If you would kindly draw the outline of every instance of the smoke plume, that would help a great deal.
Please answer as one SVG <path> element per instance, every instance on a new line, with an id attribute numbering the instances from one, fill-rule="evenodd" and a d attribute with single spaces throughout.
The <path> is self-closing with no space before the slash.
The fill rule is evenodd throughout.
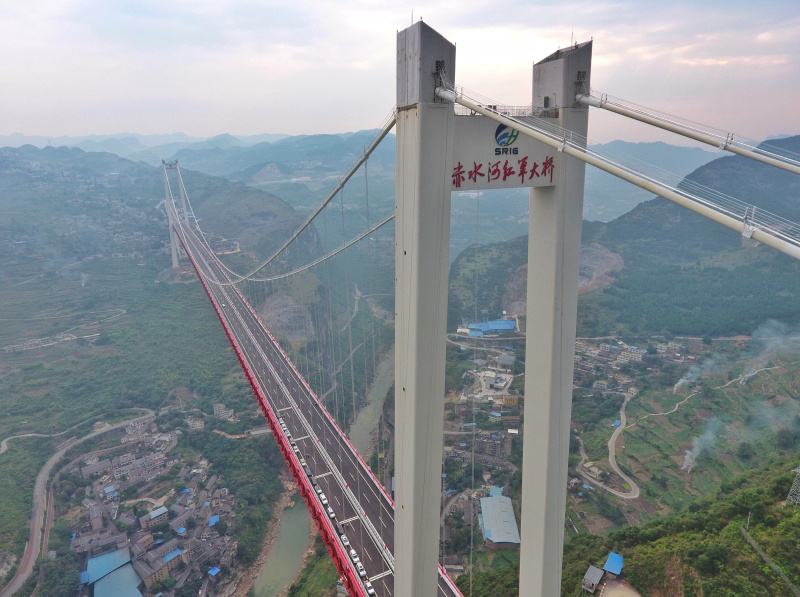
<path id="1" fill-rule="evenodd" d="M 681 470 L 691 473 L 699 457 L 713 448 L 718 438 L 719 432 L 722 426 L 720 422 L 717 418 L 713 418 L 708 421 L 704 430 L 701 435 L 695 438 L 692 442 L 692 447 L 685 451 L 684 460 Z"/>

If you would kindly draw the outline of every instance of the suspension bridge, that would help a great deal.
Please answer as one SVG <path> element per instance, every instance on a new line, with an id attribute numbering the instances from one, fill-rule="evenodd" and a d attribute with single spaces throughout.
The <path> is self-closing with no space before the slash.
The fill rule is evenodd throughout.
<path id="1" fill-rule="evenodd" d="M 587 134 L 589 108 L 610 111 L 800 175 L 798 156 L 739 140 L 735 135 L 615 98 L 590 88 L 592 42 L 564 48 L 534 64 L 531 106 L 510 108 L 455 86 L 455 45 L 420 21 L 397 34 L 397 104 L 375 138 L 327 196 L 267 259 L 241 274 L 216 255 L 195 214 L 177 161 L 163 164 L 172 265 L 177 268 L 182 254 L 191 264 L 216 313 L 347 590 L 351 595 L 461 595 L 439 562 L 448 259 L 451 193 L 459 190 L 530 187 L 528 281 L 527 315 L 521 539 L 520 596 L 537 597 L 559 594 L 563 542 L 584 175 L 585 164 L 594 166 L 792 257 L 800 259 L 800 228 L 796 223 L 696 183 L 675 181 L 668 172 L 618 162 L 588 148 Z M 319 267 L 395 221 L 395 499 L 347 438 L 342 417 L 330 412 L 318 394 L 326 383 L 324 354 L 318 370 L 317 391 L 313 390 L 309 366 L 303 374 L 257 311 L 262 286 Z M 397 149 L 394 210 L 329 251 L 276 274 L 287 253 L 311 234 L 320 215 L 344 190 L 394 128 Z M 352 330 L 347 325 L 351 391 L 355 417 Z M 345 398 L 348 390 L 334 383 L 333 390 Z M 344 205 L 340 207 L 344 234 Z"/>

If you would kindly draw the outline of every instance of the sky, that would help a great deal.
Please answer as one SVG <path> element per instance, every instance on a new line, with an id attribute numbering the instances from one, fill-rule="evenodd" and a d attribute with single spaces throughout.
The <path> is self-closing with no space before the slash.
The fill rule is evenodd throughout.
<path id="1" fill-rule="evenodd" d="M 420 18 L 457 45 L 456 84 L 505 104 L 530 104 L 532 63 L 575 40 L 593 39 L 592 88 L 758 140 L 778 134 L 800 133 L 800 8 L 796 0 L 761 2 L 707 0 L 703 2 L 606 0 L 563 2 L 464 0 L 428 1 L 424 3 L 308 0 L 285 2 L 245 0 L 0 0 L 0 134 L 65 135 L 184 132 L 191 135 L 340 132 L 378 127 L 394 105 L 396 31 Z M 612 114 L 591 114 L 589 141 L 660 139 L 663 135 Z"/>

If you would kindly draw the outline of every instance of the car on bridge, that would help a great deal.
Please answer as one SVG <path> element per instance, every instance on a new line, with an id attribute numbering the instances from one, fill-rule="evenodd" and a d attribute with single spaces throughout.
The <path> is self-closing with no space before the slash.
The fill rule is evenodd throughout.
<path id="1" fill-rule="evenodd" d="M 358 564 L 360 562 L 360 558 L 355 550 L 351 548 L 349 551 L 349 555 L 354 564 Z"/>
<path id="2" fill-rule="evenodd" d="M 333 510 L 329 505 L 326 509 L 328 517 L 332 520 L 336 518 L 335 512 Z"/>
<path id="3" fill-rule="evenodd" d="M 367 594 L 367 595 L 372 596 L 376 594 L 376 593 L 371 582 L 367 580 L 364 584 Z"/>
<path id="4" fill-rule="evenodd" d="M 321 502 L 324 506 L 328 506 L 329 502 L 325 493 L 320 492 L 319 495 L 320 500 Z"/>
<path id="5" fill-rule="evenodd" d="M 356 563 L 356 569 L 358 573 L 361 578 L 366 578 L 367 575 L 364 566 L 359 562 L 360 563 Z"/>

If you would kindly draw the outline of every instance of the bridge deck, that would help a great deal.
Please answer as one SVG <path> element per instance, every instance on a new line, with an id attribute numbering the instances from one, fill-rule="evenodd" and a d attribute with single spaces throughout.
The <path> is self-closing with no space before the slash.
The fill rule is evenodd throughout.
<path id="1" fill-rule="evenodd" d="M 367 594 L 338 531 L 337 526 L 347 535 L 351 547 L 356 552 L 378 596 L 393 595 L 394 505 L 389 495 L 360 456 L 250 305 L 235 287 L 205 282 L 206 278 L 227 282 L 228 278 L 214 256 L 190 229 L 178 225 L 176 232 L 206 291 L 234 348 L 285 459 L 297 481 L 330 553 L 351 594 Z M 438 594 L 450 596 L 460 594 L 451 580 L 440 567 Z M 327 515 L 326 508 L 312 482 L 322 490 L 335 515 L 333 520 Z M 281 429 L 279 418 L 286 425 L 289 436 Z M 303 463 L 311 470 L 311 478 L 304 472 Z"/>

